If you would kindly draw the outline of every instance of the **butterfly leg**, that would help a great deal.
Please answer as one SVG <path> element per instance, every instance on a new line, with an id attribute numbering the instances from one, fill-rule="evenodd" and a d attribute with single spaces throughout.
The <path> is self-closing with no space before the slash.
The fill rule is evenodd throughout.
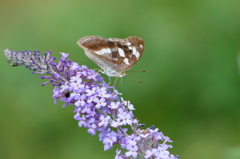
<path id="1" fill-rule="evenodd" d="M 116 83 L 118 79 L 118 76 L 117 76 L 114 82 L 114 88 L 116 88 Z"/>
<path id="2" fill-rule="evenodd" d="M 111 79 L 108 75 L 109 81 L 108 85 L 110 85 L 111 81 Z"/>
<path id="3" fill-rule="evenodd" d="M 98 68 L 95 68 L 91 70 L 96 70 L 97 73 L 102 72 L 102 70 Z"/>

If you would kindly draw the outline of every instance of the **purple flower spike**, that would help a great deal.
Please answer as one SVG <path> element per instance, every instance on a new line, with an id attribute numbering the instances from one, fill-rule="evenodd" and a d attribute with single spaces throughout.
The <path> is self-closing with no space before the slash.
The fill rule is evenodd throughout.
<path id="1" fill-rule="evenodd" d="M 134 158 L 157 159 L 176 159 L 180 158 L 169 153 L 168 149 L 173 146 L 167 144 L 172 142 L 168 137 L 163 135 L 163 133 L 153 126 L 143 129 L 144 125 L 134 118 L 133 112 L 135 108 L 130 102 L 123 99 L 115 88 L 108 85 L 98 73 L 90 69 L 86 66 L 81 66 L 67 58 L 69 54 L 61 53 L 62 56 L 58 62 L 55 62 L 55 57 L 50 56 L 51 52 L 44 53 L 42 57 L 38 51 L 25 51 L 21 52 L 17 51 L 12 51 L 7 49 L 3 51 L 11 66 L 17 66 L 24 65 L 36 74 L 48 74 L 40 76 L 43 79 L 47 79 L 48 81 L 41 84 L 44 85 L 50 83 L 54 86 L 53 93 L 54 104 L 56 104 L 58 99 L 64 102 L 63 107 L 70 105 L 74 105 L 74 117 L 78 122 L 78 126 L 87 128 L 87 132 L 92 135 L 99 133 L 99 140 L 103 143 L 105 151 L 111 149 L 116 144 L 120 145 L 121 150 L 116 150 L 116 154 L 115 159 L 130 159 Z"/>

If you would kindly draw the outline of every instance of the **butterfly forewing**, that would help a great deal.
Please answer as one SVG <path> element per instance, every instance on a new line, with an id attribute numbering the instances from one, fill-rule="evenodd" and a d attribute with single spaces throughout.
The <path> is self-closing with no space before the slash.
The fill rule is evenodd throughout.
<path id="1" fill-rule="evenodd" d="M 88 37 L 84 37 L 80 39 L 79 38 L 78 45 L 84 49 L 86 55 L 100 67 L 103 69 L 108 67 L 111 65 L 112 59 L 111 50 L 110 50 L 105 38 L 96 36 L 86 36 Z"/>
<path id="2" fill-rule="evenodd" d="M 102 37 L 96 36 L 87 36 L 82 38 L 78 40 L 78 45 L 84 49 L 86 55 L 92 60 L 99 66 L 103 69 L 110 69 L 116 72 L 119 72 L 124 71 L 130 68 L 138 61 L 141 56 L 143 52 L 144 45 L 144 41 L 141 38 L 133 36 L 129 37 L 125 39 L 112 38 L 106 39 Z"/>

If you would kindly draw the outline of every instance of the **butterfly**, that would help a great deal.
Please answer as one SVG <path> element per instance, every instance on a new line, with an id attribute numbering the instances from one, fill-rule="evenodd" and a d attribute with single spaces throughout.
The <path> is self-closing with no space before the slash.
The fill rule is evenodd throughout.
<path id="1" fill-rule="evenodd" d="M 122 77 L 126 75 L 125 71 L 129 69 L 139 60 L 143 53 L 144 47 L 144 42 L 141 38 L 134 36 L 127 37 L 126 39 L 112 38 L 106 39 L 102 37 L 98 36 L 87 36 L 80 38 L 77 43 L 85 52 L 86 56 L 87 56 L 99 66 L 103 71 L 100 71 L 110 77 Z"/>

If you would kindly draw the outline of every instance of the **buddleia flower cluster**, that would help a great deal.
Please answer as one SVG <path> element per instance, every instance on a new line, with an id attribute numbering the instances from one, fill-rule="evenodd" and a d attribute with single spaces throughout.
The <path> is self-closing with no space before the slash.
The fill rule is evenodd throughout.
<path id="1" fill-rule="evenodd" d="M 68 54 L 64 53 L 61 53 L 62 56 L 58 62 L 55 62 L 56 58 L 52 56 L 50 51 L 46 52 L 42 57 L 39 51 L 12 51 L 7 48 L 4 52 L 8 62 L 13 66 L 19 66 L 24 65 L 35 74 L 42 74 L 41 78 L 47 80 L 46 82 L 42 83 L 43 86 L 50 83 L 54 86 L 53 93 L 54 105 L 59 100 L 63 101 L 64 103 L 63 107 L 70 105 L 74 105 L 74 117 L 78 122 L 78 127 L 85 127 L 90 135 L 99 135 L 99 139 L 103 144 L 105 151 L 110 149 L 115 145 L 120 145 L 120 148 L 116 150 L 116 154 L 115 159 L 130 159 L 134 158 L 145 159 L 175 159 L 180 158 L 169 153 L 168 149 L 173 146 L 167 144 L 172 142 L 169 138 L 153 126 L 144 129 L 144 124 L 140 124 L 138 120 L 134 116 L 133 112 L 135 108 L 130 102 L 123 99 L 121 95 L 115 88 L 108 85 L 103 79 L 100 74 L 84 65 L 81 66 L 77 63 L 67 59 Z"/>

